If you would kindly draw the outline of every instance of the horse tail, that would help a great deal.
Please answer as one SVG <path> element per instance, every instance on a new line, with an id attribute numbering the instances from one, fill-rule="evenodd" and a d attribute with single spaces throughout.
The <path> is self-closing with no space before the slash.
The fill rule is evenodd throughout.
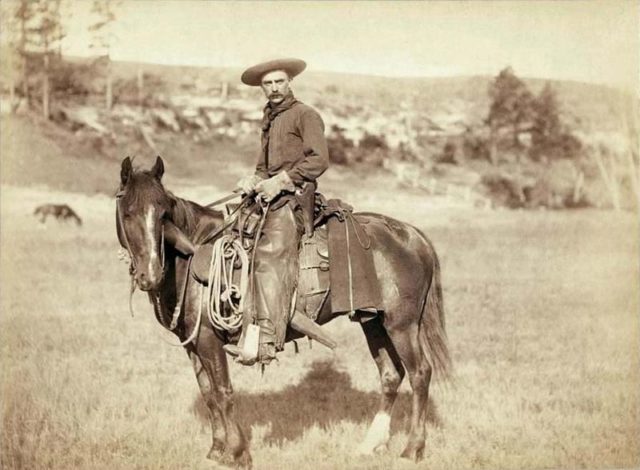
<path id="1" fill-rule="evenodd" d="M 423 235 L 431 249 L 431 256 L 433 263 L 431 281 L 424 300 L 419 323 L 418 339 L 423 353 L 437 378 L 450 379 L 451 361 L 445 327 L 444 307 L 440 274 L 440 264 L 436 253 L 428 239 Z"/>

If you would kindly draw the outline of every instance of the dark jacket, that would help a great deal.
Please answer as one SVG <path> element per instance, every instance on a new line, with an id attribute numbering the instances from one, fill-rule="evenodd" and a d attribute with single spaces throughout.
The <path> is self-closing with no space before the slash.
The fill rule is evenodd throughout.
<path id="1" fill-rule="evenodd" d="M 324 135 L 324 124 L 318 112 L 309 106 L 299 102 L 289 109 L 279 114 L 272 123 L 269 132 L 268 152 L 262 151 L 256 168 L 256 174 L 263 178 L 268 178 L 282 171 L 286 171 L 293 182 L 298 186 L 305 182 L 314 182 L 327 169 L 329 160 L 327 144 Z M 264 149 L 264 135 L 262 141 Z"/>

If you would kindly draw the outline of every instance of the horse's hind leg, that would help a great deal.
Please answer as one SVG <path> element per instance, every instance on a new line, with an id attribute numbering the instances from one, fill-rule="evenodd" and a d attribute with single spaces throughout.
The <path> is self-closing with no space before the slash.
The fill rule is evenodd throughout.
<path id="1" fill-rule="evenodd" d="M 366 337 L 368 346 L 378 368 L 381 380 L 382 392 L 380 407 L 369 428 L 366 436 L 359 448 L 359 454 L 372 454 L 376 449 L 383 448 L 387 445 L 390 435 L 390 424 L 392 408 L 396 399 L 399 387 L 404 376 L 404 370 L 399 357 L 379 317 L 377 317 L 361 325 Z"/>
<path id="2" fill-rule="evenodd" d="M 418 324 L 408 325 L 390 325 L 386 327 L 391 339 L 399 354 L 403 364 L 407 371 L 412 389 L 412 412 L 409 439 L 404 451 L 402 457 L 418 461 L 422 459 L 425 447 L 428 394 L 432 373 L 432 369 L 421 349 L 418 338 Z"/>
<path id="3" fill-rule="evenodd" d="M 211 382 L 207 373 L 200 359 L 194 351 L 189 348 L 187 352 L 192 363 L 196 377 L 201 393 L 209 412 L 212 434 L 212 445 L 207 458 L 214 459 L 221 459 L 225 449 L 226 433 L 224 425 L 217 405 L 213 399 L 213 390 Z"/>

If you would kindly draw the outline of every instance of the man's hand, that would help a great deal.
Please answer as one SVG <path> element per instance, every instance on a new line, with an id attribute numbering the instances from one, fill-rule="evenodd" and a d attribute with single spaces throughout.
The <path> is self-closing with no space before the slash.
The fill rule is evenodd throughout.
<path id="1" fill-rule="evenodd" d="M 243 194 L 250 194 L 256 190 L 256 185 L 262 181 L 262 178 L 255 174 L 253 175 L 249 175 L 242 178 L 237 182 L 236 187 L 240 189 Z"/>
<path id="2" fill-rule="evenodd" d="M 270 202 L 283 191 L 294 191 L 295 187 L 293 182 L 285 171 L 283 171 L 278 174 L 268 179 L 260 181 L 255 187 L 255 190 L 262 199 L 266 202 Z"/>

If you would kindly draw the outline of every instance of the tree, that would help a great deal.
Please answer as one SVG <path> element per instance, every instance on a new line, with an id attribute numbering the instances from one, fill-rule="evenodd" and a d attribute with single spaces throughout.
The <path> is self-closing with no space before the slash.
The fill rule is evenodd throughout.
<path id="1" fill-rule="evenodd" d="M 35 14 L 35 4 L 27 0 L 20 0 L 19 2 L 7 3 L 2 3 L 2 29 L 7 40 L 7 50 L 3 52 L 2 76 L 9 79 L 10 83 L 10 91 L 13 95 L 16 89 L 19 89 L 19 93 L 29 102 L 29 85 L 28 40 L 27 36 L 28 26 L 31 22 Z"/>
<path id="2" fill-rule="evenodd" d="M 622 93 L 619 96 L 619 125 L 621 129 L 618 141 L 612 140 L 606 143 L 602 142 L 590 150 L 589 154 L 593 157 L 597 165 L 602 180 L 609 193 L 610 200 L 614 209 L 618 210 L 624 207 L 624 195 L 627 184 L 632 196 L 636 210 L 640 209 L 640 126 L 638 122 L 638 117 L 640 110 L 640 101 Z"/>
<path id="3" fill-rule="evenodd" d="M 487 119 L 490 129 L 490 157 L 492 162 L 496 164 L 498 145 L 503 144 L 510 149 L 521 150 L 521 145 L 519 139 L 521 132 L 529 130 L 533 115 L 533 96 L 523 81 L 518 78 L 511 67 L 507 67 L 500 72 L 490 85 L 489 92 L 491 103 Z"/>
<path id="4" fill-rule="evenodd" d="M 42 91 L 42 106 L 44 115 L 48 120 L 50 113 L 50 79 L 51 59 L 55 54 L 59 60 L 61 55 L 60 44 L 62 39 L 65 35 L 62 25 L 60 12 L 62 0 L 36 0 L 30 1 L 22 0 L 16 10 L 16 18 L 20 26 L 20 52 L 27 62 L 26 68 L 30 69 L 29 59 L 33 59 L 33 63 L 40 67 L 40 71 Z M 26 72 L 24 79 L 28 86 L 28 76 Z"/>
<path id="5" fill-rule="evenodd" d="M 101 62 L 105 67 L 105 106 L 107 110 L 111 110 L 113 103 L 113 85 L 111 53 L 111 48 L 115 39 L 115 35 L 113 31 L 113 25 L 116 18 L 115 13 L 116 8 L 122 3 L 118 0 L 94 0 L 91 11 L 95 16 L 95 22 L 90 25 L 88 29 L 92 34 L 92 41 L 89 48 L 95 49 L 100 56 Z"/>
<path id="6" fill-rule="evenodd" d="M 532 146 L 531 153 L 533 158 L 536 159 L 550 151 L 558 141 L 561 133 L 561 126 L 559 112 L 559 106 L 555 90 L 547 82 L 542 90 L 533 103 L 534 116 L 532 130 Z"/>

